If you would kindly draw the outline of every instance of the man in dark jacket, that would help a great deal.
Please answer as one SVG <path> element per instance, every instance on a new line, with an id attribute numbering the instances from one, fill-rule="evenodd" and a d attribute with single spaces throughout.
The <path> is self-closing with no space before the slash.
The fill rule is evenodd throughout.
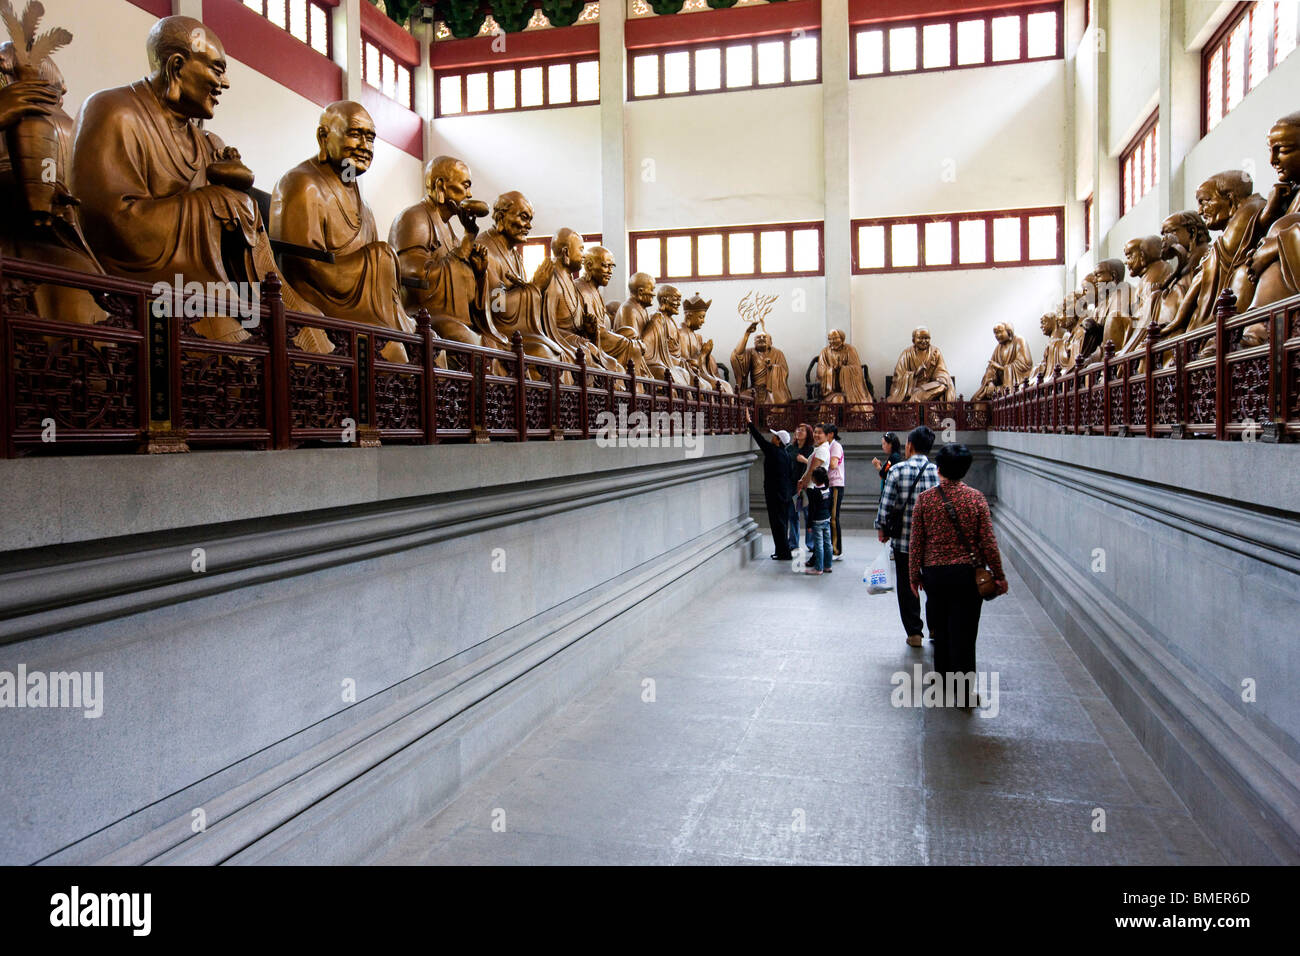
<path id="1" fill-rule="evenodd" d="M 789 507 L 794 495 L 793 459 L 789 452 L 790 436 L 786 431 L 772 431 L 770 440 L 764 437 L 754 425 L 750 413 L 746 411 L 746 420 L 750 434 L 757 443 L 764 457 L 764 492 L 770 527 L 774 536 L 776 552 L 770 557 L 775 560 L 791 560 L 793 556 L 789 547 L 788 532 L 788 519 Z"/>

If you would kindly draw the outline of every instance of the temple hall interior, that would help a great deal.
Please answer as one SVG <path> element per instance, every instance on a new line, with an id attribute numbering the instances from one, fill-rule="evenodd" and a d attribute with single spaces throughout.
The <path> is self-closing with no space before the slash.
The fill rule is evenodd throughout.
<path id="1" fill-rule="evenodd" d="M 0 864 L 86 867 L 164 865 L 806 865 L 1246 868 L 1300 863 L 1300 2 L 1275 0 L 0 0 Z M 1207 919 L 1249 918 L 1220 900 Z"/>

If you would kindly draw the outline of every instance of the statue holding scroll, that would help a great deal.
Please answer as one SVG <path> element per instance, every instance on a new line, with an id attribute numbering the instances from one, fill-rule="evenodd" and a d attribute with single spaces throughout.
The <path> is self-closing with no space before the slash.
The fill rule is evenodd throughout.
<path id="1" fill-rule="evenodd" d="M 1032 366 L 1032 358 L 1024 339 L 1015 335 L 1013 325 L 1008 322 L 999 322 L 993 329 L 997 344 L 994 349 L 979 388 L 972 397 L 972 401 L 992 399 L 1000 389 L 1013 388 L 1029 376 Z"/>
<path id="2" fill-rule="evenodd" d="M 1270 130 L 1269 140 L 1271 164 L 1277 172 L 1278 181 L 1271 192 L 1263 219 L 1272 220 L 1267 233 L 1252 255 L 1251 270 L 1258 280 L 1253 305 L 1263 306 L 1300 293 L 1300 111 L 1280 118 Z M 1266 323 L 1257 323 L 1243 332 L 1242 346 L 1262 344 L 1268 340 L 1268 329 Z"/>
<path id="3" fill-rule="evenodd" d="M 1190 283 L 1172 322 L 1164 332 L 1171 335 L 1200 328 L 1214 321 L 1216 302 L 1221 291 L 1231 288 L 1236 295 L 1238 312 L 1248 309 L 1254 296 L 1254 277 L 1250 271 L 1251 254 L 1264 233 L 1261 215 L 1266 204 L 1264 198 L 1253 192 L 1252 178 L 1240 170 L 1229 170 L 1212 176 L 1198 187 L 1196 194 L 1200 213 L 1208 228 L 1223 231 L 1212 243 Z"/>
<path id="4" fill-rule="evenodd" d="M 613 331 L 610 306 L 618 304 L 604 302 L 602 290 L 608 285 L 616 265 L 613 254 L 603 246 L 592 246 L 583 253 L 583 272 L 576 284 L 582 307 L 582 333 L 591 340 L 603 354 L 611 358 L 620 370 L 626 370 L 627 362 L 632 361 L 637 376 L 649 378 L 651 373 L 645 363 L 641 341 Z M 622 382 L 617 382 L 616 387 L 622 388 Z"/>
<path id="5" fill-rule="evenodd" d="M 683 302 L 684 317 L 679 329 L 679 352 L 684 365 L 697 376 L 701 388 L 718 390 L 725 394 L 731 394 L 733 390 L 730 384 L 719 375 L 716 361 L 712 357 L 713 341 L 704 339 L 699 330 L 704 323 L 707 311 L 711 305 L 711 300 L 705 300 L 698 292 Z"/>
<path id="6" fill-rule="evenodd" d="M 228 87 L 225 52 L 217 36 L 197 19 L 175 15 L 158 20 L 147 39 L 150 75 L 128 86 L 97 92 L 86 100 L 78 122 L 72 158 L 72 192 L 80 201 L 81 223 L 92 250 L 107 272 L 136 280 L 172 283 L 177 275 L 196 282 L 257 282 L 275 270 L 273 252 L 256 203 L 247 192 L 255 178 L 236 152 L 199 124 L 213 117 L 220 94 Z M 240 342 L 249 334 L 232 316 L 210 316 L 195 324 L 195 331 L 212 338 Z M 282 291 L 286 308 L 316 313 L 287 283 Z"/>
<path id="7" fill-rule="evenodd" d="M 792 401 L 788 385 L 789 369 L 784 353 L 773 346 L 770 335 L 766 332 L 754 335 L 761 321 L 756 319 L 749 323 L 731 356 L 731 366 L 736 379 L 735 387 L 739 395 L 752 397 L 756 404 L 784 404 Z M 751 335 L 755 336 L 752 349 L 746 346 Z"/>
<path id="8" fill-rule="evenodd" d="M 827 345 L 819 354 L 817 364 L 817 375 L 821 388 L 821 394 L 823 402 L 858 404 L 874 402 L 863 375 L 861 359 L 856 349 L 846 341 L 845 332 L 833 328 L 827 335 Z"/>
<path id="9" fill-rule="evenodd" d="M 429 162 L 424 169 L 424 199 L 402 211 L 390 227 L 389 244 L 396 252 L 403 283 L 402 294 L 404 308 L 411 314 L 424 307 L 430 314 L 433 333 L 441 338 L 473 345 L 483 344 L 479 333 L 487 328 L 483 321 L 486 275 L 488 268 L 486 241 L 480 242 L 477 213 L 486 213 L 486 206 L 472 199 L 470 170 L 462 160 L 442 155 Z M 489 343 L 501 349 L 509 345 L 495 340 Z M 531 207 L 527 208 L 527 222 L 531 224 Z M 538 299 L 534 289 L 530 299 Z"/>
<path id="10" fill-rule="evenodd" d="M 275 238 L 333 254 L 332 264 L 290 255 L 284 262 L 285 278 L 303 298 L 330 317 L 408 332 L 415 331 L 415 324 L 403 310 L 397 257 L 392 246 L 379 238 L 372 211 L 362 198 L 356 180 L 371 166 L 376 130 L 369 113 L 357 102 L 341 101 L 329 105 L 322 114 L 316 134 L 318 153 L 283 175 L 273 191 L 270 230 Z M 380 353 L 389 361 L 402 362 L 408 360 L 402 343 L 389 341 Z"/>
<path id="11" fill-rule="evenodd" d="M 912 334 L 912 345 L 904 349 L 897 361 L 889 400 L 894 402 L 951 401 L 956 399 L 955 387 L 941 352 L 931 344 L 931 337 L 927 327 L 916 327 Z"/>

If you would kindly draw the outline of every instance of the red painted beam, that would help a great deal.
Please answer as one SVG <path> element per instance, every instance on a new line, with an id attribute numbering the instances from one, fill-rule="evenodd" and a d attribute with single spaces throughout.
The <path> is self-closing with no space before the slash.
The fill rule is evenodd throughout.
<path id="1" fill-rule="evenodd" d="M 625 44 L 628 49 L 655 47 L 707 40 L 723 40 L 788 32 L 795 29 L 819 29 L 821 22 L 820 0 L 789 0 L 781 3 L 770 3 L 757 6 L 631 19 L 625 22 Z"/>
<path id="2" fill-rule="evenodd" d="M 237 0 L 203 0 L 203 20 L 220 38 L 228 55 L 242 62 L 275 81 L 324 107 L 342 98 L 342 71 L 339 66 Z"/>
<path id="3" fill-rule="evenodd" d="M 1015 8 L 1027 6 L 1042 5 L 1043 0 L 849 0 L 849 23 L 854 24 L 895 20 L 908 20 Z"/>
<path id="4" fill-rule="evenodd" d="M 435 41 L 430 50 L 431 64 L 435 70 L 581 54 L 596 54 L 599 50 L 599 28 L 597 24 L 583 24 L 569 27 L 505 34 L 498 37 L 478 37 L 460 40 Z"/>
<path id="5" fill-rule="evenodd" d="M 166 17 L 172 15 L 172 0 L 127 0 L 132 4 L 157 17 Z"/>
<path id="6" fill-rule="evenodd" d="M 397 24 L 372 4 L 363 0 L 360 6 L 362 32 L 378 42 L 400 61 L 409 66 L 418 66 L 420 62 L 420 43 L 405 29 Z"/>
<path id="7" fill-rule="evenodd" d="M 419 160 L 424 160 L 423 135 L 423 121 L 420 116 L 363 82 L 360 101 L 374 120 L 378 137 Z"/>

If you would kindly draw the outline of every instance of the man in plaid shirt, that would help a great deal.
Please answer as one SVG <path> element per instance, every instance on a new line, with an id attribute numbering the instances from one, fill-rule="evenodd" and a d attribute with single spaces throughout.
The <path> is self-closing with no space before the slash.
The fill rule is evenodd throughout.
<path id="1" fill-rule="evenodd" d="M 897 502 L 905 502 L 901 536 L 892 541 L 892 551 L 895 564 L 895 588 L 902 622 L 909 646 L 920 647 L 923 643 L 923 626 L 919 597 L 909 588 L 909 561 L 908 546 L 910 537 L 912 513 L 916 497 L 922 492 L 939 484 L 938 469 L 928 456 L 936 438 L 931 430 L 922 424 L 909 433 L 904 452 L 906 459 L 892 466 L 887 474 L 875 521 L 879 542 L 889 540 L 884 528 L 889 511 Z"/>

